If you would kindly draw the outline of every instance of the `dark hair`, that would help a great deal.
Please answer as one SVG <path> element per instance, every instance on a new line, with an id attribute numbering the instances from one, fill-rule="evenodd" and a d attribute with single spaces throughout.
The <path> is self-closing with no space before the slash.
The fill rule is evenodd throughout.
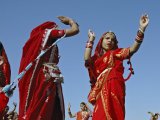
<path id="1" fill-rule="evenodd" d="M 86 103 L 84 102 L 79 103 L 82 104 L 86 106 Z"/>

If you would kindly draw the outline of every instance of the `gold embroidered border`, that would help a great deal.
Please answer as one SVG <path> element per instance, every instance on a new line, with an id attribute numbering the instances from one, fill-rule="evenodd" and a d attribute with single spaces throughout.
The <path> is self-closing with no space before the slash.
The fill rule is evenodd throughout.
<path id="1" fill-rule="evenodd" d="M 113 55 L 113 51 L 112 50 L 109 57 L 108 66 L 106 67 L 113 67 L 114 65 Z"/>
<path id="2" fill-rule="evenodd" d="M 111 93 L 111 94 L 115 100 L 116 100 L 119 105 L 120 103 L 120 101 L 119 101 L 117 96 L 112 92 Z"/>
<path id="3" fill-rule="evenodd" d="M 107 70 L 107 71 L 102 74 L 102 78 L 97 81 L 97 85 L 98 83 L 100 85 L 99 89 L 100 87 L 101 91 L 104 85 L 107 81 L 107 78 L 111 70 L 110 68 L 108 69 Z M 100 93 L 101 92 L 97 93 L 96 97 L 96 101 L 99 97 L 100 95 Z M 102 79 L 104 80 L 101 80 Z"/>
<path id="4" fill-rule="evenodd" d="M 120 50 L 120 52 L 116 54 L 117 57 L 123 59 L 127 59 L 125 58 L 129 57 L 129 48 L 122 48 L 122 50 Z"/>
<path id="5" fill-rule="evenodd" d="M 111 116 L 109 115 L 108 108 L 108 99 L 107 95 L 108 97 L 108 91 L 106 91 L 105 88 L 103 88 L 104 90 L 101 91 L 101 97 L 104 110 L 106 115 L 106 119 L 108 120 L 112 120 Z M 105 99 L 104 97 L 106 96 L 107 98 Z"/>

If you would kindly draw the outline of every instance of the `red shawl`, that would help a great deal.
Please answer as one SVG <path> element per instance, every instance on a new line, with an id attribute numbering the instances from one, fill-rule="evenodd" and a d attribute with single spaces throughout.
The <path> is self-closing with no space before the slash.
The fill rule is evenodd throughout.
<path id="1" fill-rule="evenodd" d="M 23 48 L 23 52 L 21 61 L 19 71 L 19 73 L 23 71 L 27 65 L 31 62 L 40 54 L 41 46 L 43 41 L 42 41 L 44 37 L 45 29 L 49 29 L 53 28 L 57 26 L 54 22 L 46 22 L 33 29 L 32 31 L 29 39 L 26 43 Z M 41 66 L 39 65 L 37 69 L 39 69 L 38 70 L 34 76 L 34 79 L 32 85 L 30 89 L 31 92 L 29 93 L 28 92 L 29 87 L 30 83 L 31 75 L 32 77 L 35 66 L 35 62 L 32 66 L 23 77 L 19 82 L 20 105 L 19 106 L 19 115 L 20 119 L 24 116 L 26 111 L 27 111 L 28 107 L 27 105 L 26 107 L 26 101 L 30 102 L 28 104 L 32 103 L 31 102 L 32 97 L 35 91 L 38 93 L 38 90 L 34 90 L 39 88 L 34 88 L 36 84 L 42 84 L 43 85 L 42 87 L 44 87 L 43 80 L 41 80 L 41 83 L 38 83 L 36 77 L 41 75 L 38 74 L 40 73 L 39 71 Z M 42 77 L 40 79 L 44 79 Z M 29 94 L 29 98 L 27 95 Z M 42 94 L 44 93 L 39 93 Z M 48 89 L 47 87 L 46 89 Z M 30 110 L 29 112 L 31 112 Z"/>
<path id="2" fill-rule="evenodd" d="M 37 57 L 40 52 L 40 50 L 44 33 L 45 29 L 50 29 L 57 26 L 56 23 L 52 22 L 46 22 L 42 24 L 33 29 L 32 31 L 29 39 L 25 44 L 23 48 L 23 51 L 20 65 L 19 72 L 19 73 L 23 71 L 27 65 L 31 62 Z M 33 50 L 34 48 L 34 52 Z"/>

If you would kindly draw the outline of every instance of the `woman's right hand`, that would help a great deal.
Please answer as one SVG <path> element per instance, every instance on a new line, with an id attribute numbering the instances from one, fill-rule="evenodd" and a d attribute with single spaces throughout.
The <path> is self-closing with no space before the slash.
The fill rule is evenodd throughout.
<path id="1" fill-rule="evenodd" d="M 89 29 L 88 32 L 89 41 L 94 41 L 95 39 L 95 33 Z"/>

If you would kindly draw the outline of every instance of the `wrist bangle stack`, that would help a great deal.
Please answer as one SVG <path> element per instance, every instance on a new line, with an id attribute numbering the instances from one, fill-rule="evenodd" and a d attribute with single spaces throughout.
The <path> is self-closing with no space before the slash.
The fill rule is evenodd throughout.
<path id="1" fill-rule="evenodd" d="M 144 36 L 144 32 L 143 32 L 140 30 L 138 30 L 135 40 L 137 43 L 142 43 L 143 41 Z"/>
<path id="2" fill-rule="evenodd" d="M 89 39 L 86 44 L 86 48 L 91 48 L 92 50 L 94 42 L 93 41 L 89 41 Z"/>

